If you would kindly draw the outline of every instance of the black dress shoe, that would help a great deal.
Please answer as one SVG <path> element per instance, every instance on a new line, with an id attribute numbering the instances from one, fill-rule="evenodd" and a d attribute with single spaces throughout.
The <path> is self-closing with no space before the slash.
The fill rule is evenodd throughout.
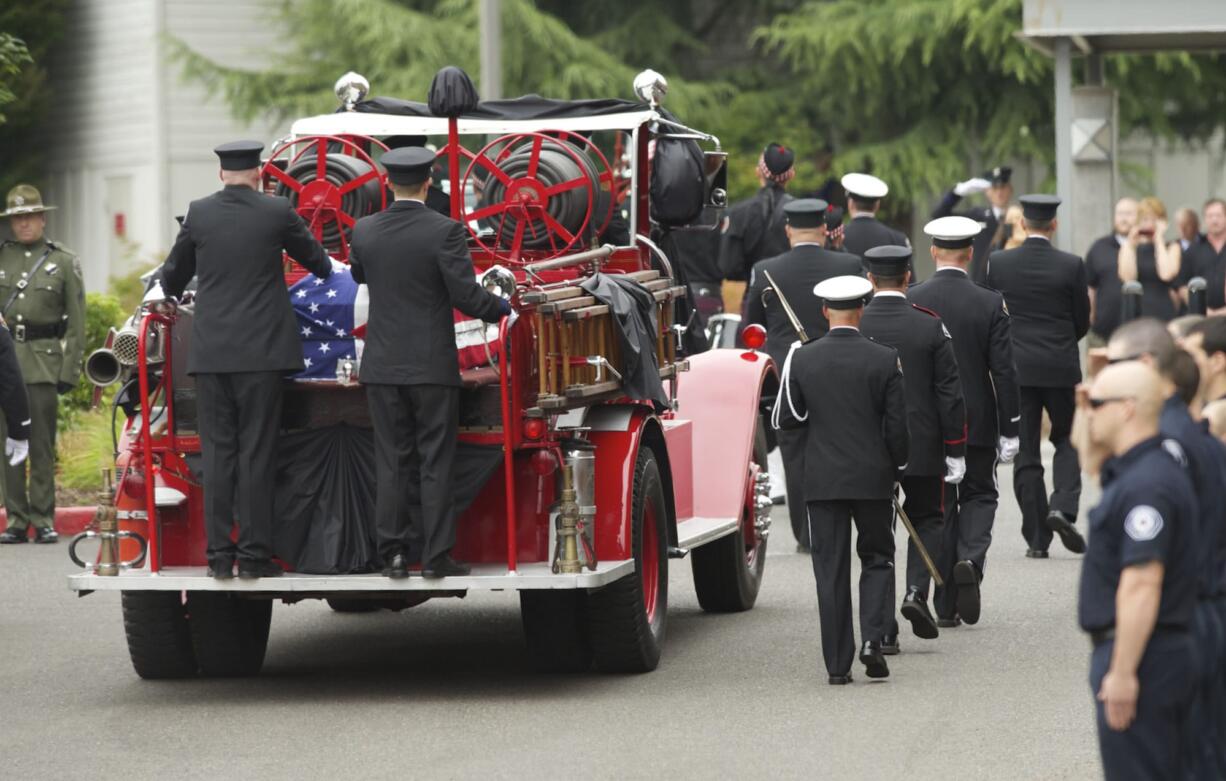
<path id="1" fill-rule="evenodd" d="M 979 621 L 981 605 L 978 573 L 973 563 L 967 559 L 956 563 L 953 569 L 953 577 L 958 586 L 956 598 L 957 613 L 965 623 L 973 625 Z"/>
<path id="2" fill-rule="evenodd" d="M 899 655 L 901 651 L 897 634 L 885 635 L 880 644 L 881 651 L 883 655 Z"/>
<path id="3" fill-rule="evenodd" d="M 1046 519 L 1046 524 L 1050 530 L 1058 534 L 1065 548 L 1071 552 L 1081 554 L 1086 551 L 1086 543 L 1084 537 L 1077 531 L 1072 518 L 1057 510 L 1051 510 Z"/>
<path id="4" fill-rule="evenodd" d="M 866 675 L 870 678 L 885 678 L 889 676 L 889 670 L 879 644 L 872 641 L 864 641 L 859 658 L 866 667 Z"/>
<path id="5" fill-rule="evenodd" d="M 1038 559 L 1045 559 L 1049 558 L 1049 554 L 1047 550 L 1032 549 L 1028 549 L 1025 555 L 1027 558 Z"/>
<path id="6" fill-rule="evenodd" d="M 849 685 L 853 680 L 851 673 L 841 675 L 830 675 L 827 682 L 831 685 Z"/>
<path id="7" fill-rule="evenodd" d="M 409 576 L 406 559 L 403 554 L 397 553 L 386 559 L 384 567 L 382 571 L 383 576 L 395 579 L 403 579 Z"/>
<path id="8" fill-rule="evenodd" d="M 938 627 L 924 599 L 917 590 L 913 588 L 908 591 L 900 609 L 902 616 L 910 622 L 914 634 L 923 639 L 936 639 L 939 635 Z"/>
<path id="9" fill-rule="evenodd" d="M 956 615 L 949 618 L 944 618 L 938 617 L 936 621 L 937 628 L 955 628 L 961 626 L 962 624 L 961 618 Z"/>
<path id="10" fill-rule="evenodd" d="M 234 560 L 218 558 L 210 562 L 207 573 L 210 578 L 221 580 L 226 580 L 234 578 Z"/>
<path id="11" fill-rule="evenodd" d="M 282 576 L 285 570 L 278 564 L 269 560 L 240 560 L 238 566 L 238 577 L 244 579 L 252 579 Z"/>
<path id="12" fill-rule="evenodd" d="M 37 544 L 51 544 L 58 543 L 59 539 L 58 533 L 52 527 L 41 527 L 35 529 L 35 537 L 34 542 Z"/>
<path id="13" fill-rule="evenodd" d="M 429 578 L 464 576 L 470 574 L 471 569 L 468 565 L 455 561 L 449 554 L 444 554 L 423 567 L 422 576 Z"/>
<path id="14" fill-rule="evenodd" d="M 28 542 L 28 529 L 19 529 L 15 527 L 10 527 L 0 534 L 0 544 L 23 544 Z"/>

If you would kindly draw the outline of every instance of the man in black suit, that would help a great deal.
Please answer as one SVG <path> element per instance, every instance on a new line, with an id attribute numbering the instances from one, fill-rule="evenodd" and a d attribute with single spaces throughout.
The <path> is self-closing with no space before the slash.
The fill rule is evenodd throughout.
<path id="1" fill-rule="evenodd" d="M 397 201 L 382 212 L 362 218 L 354 227 L 350 260 L 355 281 L 368 284 L 370 300 L 366 342 L 358 377 L 366 387 L 376 447 L 376 524 L 379 548 L 388 578 L 407 577 L 409 547 L 421 547 L 422 574 L 428 577 L 468 575 L 469 568 L 450 557 L 456 536 L 451 479 L 457 440 L 460 376 L 454 336 L 453 308 L 491 323 L 513 313 L 508 302 L 484 289 L 475 279 L 464 226 L 429 209 L 425 204 L 435 153 L 420 147 L 408 147 L 387 152 L 382 159 Z"/>
<path id="2" fill-rule="evenodd" d="M 428 188 L 424 202 L 427 207 L 445 216 L 451 217 L 451 197 L 438 186 L 432 182 L 431 186 Z M 413 147 L 427 148 L 427 135 L 395 135 L 383 138 L 383 143 L 391 150 Z M 394 192 L 388 196 L 389 202 L 394 200 Z"/>
<path id="3" fill-rule="evenodd" d="M 904 508 L 919 537 L 930 554 L 937 557 L 944 533 L 944 485 L 958 485 L 965 474 L 966 412 L 951 335 L 936 313 L 908 302 L 906 294 L 912 252 L 908 247 L 886 245 L 868 250 L 865 259 L 875 293 L 860 322 L 861 333 L 876 342 L 897 349 L 905 380 L 907 419 L 911 445 L 901 486 L 905 494 Z M 933 640 L 940 633 L 927 603 L 930 575 L 913 541 L 909 542 L 906 572 L 907 591 L 900 610 L 918 637 Z M 898 653 L 897 623 L 892 621 L 892 630 L 882 644 L 886 655 Z M 973 579 L 973 573 L 956 573 Z"/>
<path id="4" fill-rule="evenodd" d="M 798 199 L 783 206 L 787 221 L 786 232 L 792 249 L 784 254 L 758 262 L 752 270 L 746 300 L 746 324 L 762 324 L 768 330 L 766 350 L 781 372 L 791 347 L 800 338 L 783 308 L 782 297 L 788 301 L 809 339 L 819 338 L 827 332 L 829 326 L 820 306 L 812 297 L 812 291 L 817 284 L 833 277 L 861 274 L 860 260 L 854 256 L 824 249 L 826 202 L 816 199 Z M 778 439 L 784 466 L 790 518 L 794 535 L 802 552 L 809 551 L 808 521 L 804 500 L 804 430 L 780 431 Z M 780 288 L 775 291 L 767 274 Z"/>
<path id="5" fill-rule="evenodd" d="M 843 250 L 863 258 L 868 249 L 880 246 L 911 246 L 906 235 L 885 225 L 875 217 L 883 199 L 888 193 L 888 185 L 877 177 L 860 173 L 850 173 L 842 176 L 841 183 L 847 195 L 847 209 L 850 219 L 844 227 Z M 915 276 L 913 263 L 907 268 L 913 280 Z"/>
<path id="6" fill-rule="evenodd" d="M 906 465 L 909 443 L 903 375 L 897 351 L 863 337 L 858 327 L 871 286 L 862 276 L 842 276 L 823 281 L 815 289 L 831 327 L 827 335 L 798 348 L 789 362 L 775 403 L 774 426 L 780 428 L 806 426 L 805 487 L 812 544 L 812 561 L 817 587 L 823 656 L 831 685 L 848 684 L 856 647 L 851 622 L 850 571 L 851 522 L 853 518 L 858 532 L 856 550 L 861 562 L 859 597 L 861 640 L 860 659 L 869 678 L 884 678 L 890 674 L 880 645 L 893 619 L 894 590 L 894 553 L 892 492 Z"/>
<path id="7" fill-rule="evenodd" d="M 1054 531 L 1067 549 L 1079 554 L 1085 551 L 1085 541 L 1075 526 L 1082 483 L 1077 455 L 1070 438 L 1074 409 L 1074 387 L 1082 380 L 1078 342 L 1089 330 L 1089 303 L 1086 268 L 1080 257 L 1055 249 L 1050 240 L 1058 225 L 1055 214 L 1061 199 L 1050 195 L 1022 196 L 1023 220 L 1028 236 L 1020 247 L 993 253 L 989 258 L 988 285 L 1001 292 L 1012 316 L 1012 344 L 1019 388 L 1020 414 L 1020 453 L 1014 465 L 1014 489 L 1023 517 L 1022 533 L 1029 544 L 1028 558 L 1046 558 Z M 1042 414 L 1045 409 L 1051 421 L 1050 440 L 1056 449 L 1053 464 L 1053 492 L 1048 499 L 1040 448 Z"/>
<path id="8" fill-rule="evenodd" d="M 981 229 L 973 241 L 973 258 L 968 271 L 972 280 L 979 283 L 985 282 L 987 277 L 987 260 L 992 250 L 992 243 L 1003 220 L 1013 195 L 1011 180 L 1012 168 L 1007 166 L 998 166 L 980 176 L 961 182 L 946 193 L 931 215 L 933 220 L 948 216 L 963 216 L 981 224 Z M 955 207 L 962 198 L 980 192 L 985 192 L 989 205 L 956 212 Z"/>
<path id="9" fill-rule="evenodd" d="M 283 272 L 283 251 L 321 279 L 330 276 L 333 263 L 287 199 L 260 193 L 260 141 L 236 141 L 217 147 L 223 190 L 191 203 L 161 274 L 165 295 L 178 298 L 194 275 L 198 277 L 189 372 L 195 376 L 204 474 L 204 506 L 210 576 L 221 579 L 231 578 L 237 555 L 240 578 L 279 576 L 283 570 L 270 560 L 274 514 L 275 457 L 281 417 L 283 377 L 303 370 L 302 350 Z M 231 540 L 236 504 L 240 521 L 237 547 Z"/>
<path id="10" fill-rule="evenodd" d="M 1008 310 L 1000 293 L 971 280 L 967 269 L 973 258 L 972 241 L 981 232 L 978 221 L 953 215 L 932 221 L 923 228 L 932 239 L 931 255 L 937 268 L 932 277 L 908 290 L 908 299 L 937 313 L 950 333 L 967 411 L 966 474 L 962 482 L 945 490 L 945 530 L 936 560 L 946 585 L 935 590 L 934 599 L 938 627 L 956 627 L 964 620 L 974 624 L 980 615 L 980 592 L 998 499 L 996 463 L 1012 463 L 1019 449 L 1018 429 L 1020 419 Z"/>

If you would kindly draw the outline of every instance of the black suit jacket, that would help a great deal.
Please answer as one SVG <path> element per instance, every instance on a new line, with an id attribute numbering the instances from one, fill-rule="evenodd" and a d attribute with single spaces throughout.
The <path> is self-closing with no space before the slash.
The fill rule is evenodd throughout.
<path id="1" fill-rule="evenodd" d="M 774 291 L 767 293 L 763 304 L 763 294 L 771 285 L 766 279 L 766 272 L 770 273 L 800 321 L 809 339 L 821 338 L 830 327 L 822 312 L 821 301 L 814 296 L 813 290 L 818 283 L 836 276 L 847 275 L 863 276 L 860 260 L 855 255 L 827 250 L 816 245 L 806 244 L 794 248 L 779 256 L 761 261 L 754 265 L 746 298 L 746 322 L 765 325 L 768 333 L 766 350 L 780 369 L 791 344 L 799 338 Z"/>
<path id="2" fill-rule="evenodd" d="M 807 428 L 805 456 L 805 501 L 866 499 L 889 500 L 895 483 L 907 461 L 909 447 L 904 380 L 896 350 L 874 342 L 852 329 L 839 328 L 795 351 L 788 376 L 775 403 L 780 409 L 780 428 Z"/>
<path id="3" fill-rule="evenodd" d="M 505 310 L 504 301 L 477 283 L 467 244 L 467 232 L 461 224 L 441 215 L 416 201 L 400 200 L 379 213 L 361 218 L 353 228 L 350 261 L 355 281 L 369 285 L 369 312 L 365 347 L 359 371 L 359 380 L 371 384 L 426 384 L 459 386 L 460 380 L 452 308 L 489 322 L 496 322 Z"/>
<path id="4" fill-rule="evenodd" d="M 895 348 L 901 362 L 906 393 L 910 446 L 906 472 L 907 476 L 936 476 L 945 474 L 944 458 L 964 456 L 966 441 L 966 412 L 951 335 L 933 311 L 918 308 L 901 295 L 876 295 L 866 308 L 860 326 L 862 334 L 876 342 Z"/>
<path id="5" fill-rule="evenodd" d="M 988 285 L 1002 293 L 1012 318 L 1012 344 L 1018 384 L 1022 386 L 1051 387 L 1072 387 L 1082 380 L 1078 342 L 1089 330 L 1089 304 L 1086 269 L 1080 257 L 1054 248 L 1048 240 L 1031 236 L 1015 249 L 993 252 L 989 259 Z"/>
<path id="6" fill-rule="evenodd" d="M 785 229 L 786 220 L 782 210 L 784 205 L 793 199 L 781 186 L 772 183 L 763 187 L 751 198 L 730 207 L 722 224 L 719 266 L 725 278 L 732 280 L 746 280 L 756 262 L 788 252 L 789 244 Z"/>
<path id="7" fill-rule="evenodd" d="M 968 270 L 972 281 L 979 283 L 987 282 L 987 262 L 993 248 L 993 240 L 1000 226 L 992 207 L 978 207 L 960 211 L 953 209 L 962 198 L 950 190 L 930 215 L 932 219 L 948 216 L 963 216 L 981 223 L 985 226 L 974 239 L 972 261 Z"/>
<path id="8" fill-rule="evenodd" d="M 163 291 L 169 296 L 180 296 L 193 275 L 198 276 L 191 353 L 188 362 L 189 374 L 270 371 L 297 372 L 303 369 L 302 350 L 283 272 L 283 251 L 318 277 L 327 278 L 332 268 L 327 254 L 286 198 L 266 195 L 244 186 L 228 185 L 221 190 L 191 203 L 162 271 Z"/>
<path id="9" fill-rule="evenodd" d="M 863 258 L 866 251 L 874 247 L 890 245 L 895 246 L 911 246 L 906 235 L 883 224 L 874 217 L 853 217 L 844 226 L 843 250 Z M 911 273 L 913 283 L 915 279 L 914 260 L 910 260 L 907 268 Z"/>
<path id="10" fill-rule="evenodd" d="M 950 333 L 967 411 L 968 445 L 996 448 L 998 436 L 1017 437 L 1019 425 L 1019 403 L 1012 350 L 1009 314 L 1000 293 L 973 281 L 962 271 L 950 268 L 937 269 L 931 278 L 908 289 L 908 299 L 937 313 Z"/>

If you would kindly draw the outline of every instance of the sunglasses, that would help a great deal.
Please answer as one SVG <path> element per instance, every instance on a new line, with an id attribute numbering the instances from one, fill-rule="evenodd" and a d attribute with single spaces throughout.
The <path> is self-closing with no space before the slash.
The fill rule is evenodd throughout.
<path id="1" fill-rule="evenodd" d="M 1088 401 L 1090 408 L 1096 410 L 1110 403 L 1128 401 L 1132 401 L 1133 397 L 1104 397 L 1102 398 L 1090 398 Z"/>

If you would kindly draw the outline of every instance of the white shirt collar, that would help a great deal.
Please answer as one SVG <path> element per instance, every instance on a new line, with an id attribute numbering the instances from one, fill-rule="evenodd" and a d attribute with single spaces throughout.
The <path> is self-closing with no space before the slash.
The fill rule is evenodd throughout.
<path id="1" fill-rule="evenodd" d="M 838 330 L 849 330 L 859 332 L 860 329 L 854 326 L 841 325 L 839 326 L 833 326 L 828 330 L 831 332 Z"/>
<path id="2" fill-rule="evenodd" d="M 992 206 L 991 210 L 994 217 L 998 222 L 1001 220 L 1005 210 L 996 206 Z"/>
<path id="3" fill-rule="evenodd" d="M 407 201 L 419 203 L 424 205 L 424 201 L 422 199 L 414 198 L 396 198 L 395 201 Z"/>
<path id="4" fill-rule="evenodd" d="M 875 213 L 865 212 L 856 212 L 852 217 L 852 219 L 856 219 L 865 218 L 871 219 L 875 218 Z"/>
<path id="5" fill-rule="evenodd" d="M 874 292 L 874 297 L 897 297 L 906 299 L 906 294 L 901 291 L 893 290 L 882 290 Z"/>
<path id="6" fill-rule="evenodd" d="M 1039 239 L 1050 242 L 1050 239 L 1046 236 L 1038 234 L 1027 234 L 1027 240 L 1034 238 Z"/>
<path id="7" fill-rule="evenodd" d="M 936 273 L 945 270 L 953 270 L 958 272 L 966 276 L 970 276 L 967 270 L 961 267 L 952 265 L 947 265 L 943 266 L 936 267 Z"/>
<path id="8" fill-rule="evenodd" d="M 1114 236 L 1115 240 L 1119 246 L 1123 246 L 1127 239 L 1126 235 L 1115 233 Z"/>
<path id="9" fill-rule="evenodd" d="M 819 242 L 798 242 L 792 245 L 793 248 L 804 246 L 815 246 L 821 248 L 823 245 Z"/>

